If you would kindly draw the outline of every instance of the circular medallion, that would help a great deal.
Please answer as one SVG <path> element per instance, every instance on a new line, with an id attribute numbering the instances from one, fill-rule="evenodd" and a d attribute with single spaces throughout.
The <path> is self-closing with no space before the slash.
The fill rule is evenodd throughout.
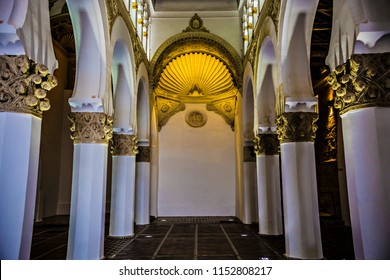
<path id="1" fill-rule="evenodd" d="M 189 111 L 191 112 L 187 113 L 185 119 L 188 125 L 192 126 L 190 127 L 198 128 L 204 126 L 207 121 L 207 115 L 199 111 Z"/>

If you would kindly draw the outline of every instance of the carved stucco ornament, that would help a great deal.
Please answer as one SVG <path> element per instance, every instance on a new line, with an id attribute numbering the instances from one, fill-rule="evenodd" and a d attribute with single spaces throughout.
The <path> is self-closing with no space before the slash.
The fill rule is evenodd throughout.
<path id="1" fill-rule="evenodd" d="M 266 134 L 259 134 L 255 137 L 253 141 L 254 143 L 254 150 L 257 156 L 258 155 L 278 155 L 279 153 L 278 148 L 279 150 L 279 145 L 278 134 L 268 133 Z"/>
<path id="2" fill-rule="evenodd" d="M 57 81 L 55 77 L 49 73 L 48 69 L 45 65 L 36 64 L 25 55 L 15 56 L 9 56 L 5 55 L 0 57 L 0 111 L 26 113 L 42 118 L 42 112 L 50 109 L 50 103 L 48 98 L 46 97 L 48 92 L 57 85 Z"/>
<path id="3" fill-rule="evenodd" d="M 315 133 L 317 129 L 315 122 L 319 119 L 318 113 L 310 112 L 286 112 L 278 117 L 277 122 L 277 126 L 278 138 L 281 144 L 283 143 L 296 142 L 314 142 L 315 137 Z"/>
<path id="4" fill-rule="evenodd" d="M 119 14 L 119 9 L 118 5 L 117 0 L 106 0 L 107 14 L 107 15 L 109 26 L 110 31 L 111 31 L 116 18 L 120 13 Z"/>
<path id="5" fill-rule="evenodd" d="M 212 111 L 222 116 L 225 121 L 231 128 L 234 132 L 234 126 L 236 102 L 236 97 L 231 97 L 233 98 L 229 98 L 208 103 L 206 106 L 207 110 Z"/>
<path id="6" fill-rule="evenodd" d="M 108 142 L 113 138 L 112 127 L 113 121 L 112 117 L 108 116 L 104 113 L 98 112 L 71 112 L 68 117 L 71 123 L 70 129 L 71 131 L 71 138 L 75 144 L 82 143 L 108 144 Z"/>
<path id="7" fill-rule="evenodd" d="M 353 55 L 346 63 L 339 66 L 328 76 L 328 82 L 332 87 L 335 92 L 335 96 L 334 107 L 340 110 L 341 115 L 351 110 L 376 106 L 386 107 L 390 106 L 390 53 L 383 53 L 381 54 L 365 54 Z"/>
<path id="8" fill-rule="evenodd" d="M 138 148 L 138 139 L 136 135 L 122 134 L 113 133 L 113 137 L 112 152 L 113 156 L 134 156 L 138 154 L 139 153 Z"/>
<path id="9" fill-rule="evenodd" d="M 159 97 L 156 98 L 156 99 L 158 115 L 158 128 L 160 132 L 162 128 L 174 114 L 185 110 L 185 104 L 179 101 L 174 100 L 170 100 Z"/>
<path id="10" fill-rule="evenodd" d="M 199 17 L 197 13 L 195 13 L 193 17 L 191 19 L 189 23 L 189 26 L 182 32 L 209 32 L 209 30 L 208 30 L 203 26 L 203 22 L 201 18 Z"/>

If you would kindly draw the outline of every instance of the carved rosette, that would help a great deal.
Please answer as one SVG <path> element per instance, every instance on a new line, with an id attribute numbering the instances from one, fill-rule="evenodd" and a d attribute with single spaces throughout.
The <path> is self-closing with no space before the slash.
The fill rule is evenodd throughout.
<path id="1" fill-rule="evenodd" d="M 346 63 L 339 66 L 328 77 L 328 82 L 332 87 L 335 92 L 335 100 L 334 104 L 335 108 L 340 109 L 340 115 L 352 110 L 367 107 L 379 106 L 386 107 L 390 106 L 390 53 L 384 53 L 382 54 L 369 54 L 353 55 Z"/>
<path id="2" fill-rule="evenodd" d="M 277 155 L 279 154 L 278 147 L 279 149 L 279 144 L 278 135 L 276 134 L 266 133 L 268 134 L 259 134 L 255 137 L 253 141 L 254 143 L 254 150 L 257 156 L 258 155 Z"/>
<path id="3" fill-rule="evenodd" d="M 35 63 L 25 55 L 15 56 L 8 56 L 4 55 L 0 57 L 0 111 L 27 113 L 42 118 L 42 112 L 50 109 L 50 103 L 48 98 L 46 97 L 48 92 L 57 85 L 57 81 L 55 77 L 50 74 L 46 66 Z"/>
<path id="4" fill-rule="evenodd" d="M 278 117 L 277 122 L 277 126 L 278 138 L 281 144 L 285 143 L 294 142 L 314 142 L 315 137 L 315 133 L 317 129 L 315 122 L 319 119 L 318 113 L 310 112 L 286 112 Z"/>
<path id="5" fill-rule="evenodd" d="M 112 127 L 113 121 L 111 117 L 106 115 L 105 113 L 95 112 L 71 112 L 68 117 L 71 123 L 70 129 L 71 131 L 71 138 L 75 144 L 82 143 L 108 144 L 108 142 L 113 138 Z"/>
<path id="6" fill-rule="evenodd" d="M 114 133 L 113 135 L 113 139 L 112 152 L 113 156 L 134 156 L 138 154 L 139 153 L 137 144 L 138 140 L 136 135 L 120 134 Z"/>

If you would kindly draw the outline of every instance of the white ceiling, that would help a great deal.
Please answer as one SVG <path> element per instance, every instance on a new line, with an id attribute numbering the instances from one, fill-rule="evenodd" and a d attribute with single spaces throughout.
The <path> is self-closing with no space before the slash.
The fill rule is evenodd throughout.
<path id="1" fill-rule="evenodd" d="M 163 11 L 237 11 L 238 5 L 239 0 L 152 0 L 153 5 L 156 12 Z"/>

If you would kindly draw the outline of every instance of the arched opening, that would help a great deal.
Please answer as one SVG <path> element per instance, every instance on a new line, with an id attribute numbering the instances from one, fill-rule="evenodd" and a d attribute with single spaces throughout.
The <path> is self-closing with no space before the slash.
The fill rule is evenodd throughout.
<path id="1" fill-rule="evenodd" d="M 171 39 L 156 52 L 156 56 L 152 61 L 152 70 L 155 75 L 154 93 L 156 104 L 159 131 L 158 216 L 235 216 L 236 177 L 235 172 L 235 129 L 236 99 L 239 93 L 237 85 L 241 65 L 235 69 L 234 53 L 230 53 L 220 41 L 213 41 L 219 37 L 206 33 L 196 33 L 196 35 L 191 34 L 185 38 L 179 37 L 175 40 Z"/>

